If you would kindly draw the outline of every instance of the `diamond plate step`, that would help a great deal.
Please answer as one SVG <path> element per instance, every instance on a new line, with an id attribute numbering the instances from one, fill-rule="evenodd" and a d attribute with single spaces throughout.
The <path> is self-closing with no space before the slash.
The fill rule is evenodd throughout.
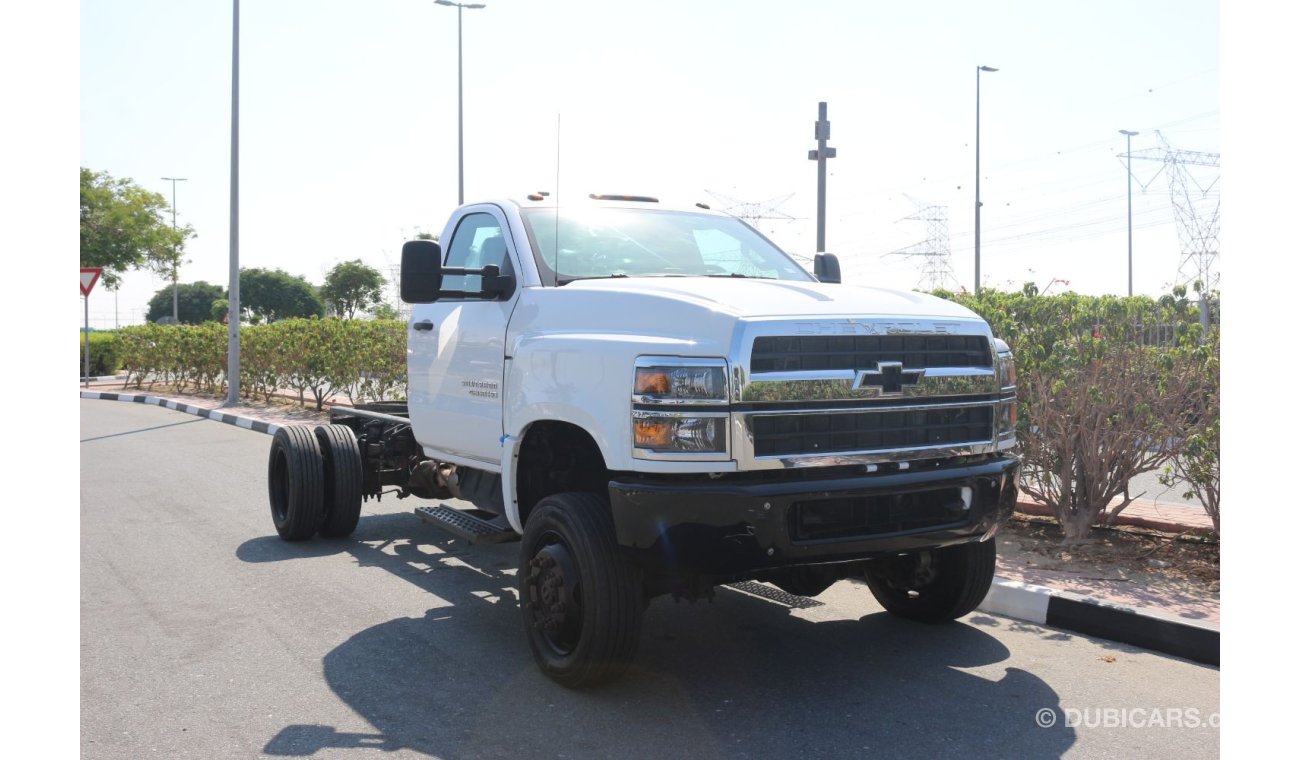
<path id="1" fill-rule="evenodd" d="M 484 520 L 466 512 L 443 505 L 417 507 L 414 512 L 425 522 L 465 540 L 471 545 L 500 543 L 519 540 L 520 536 L 509 526 L 504 517 L 499 517 L 492 521 Z"/>

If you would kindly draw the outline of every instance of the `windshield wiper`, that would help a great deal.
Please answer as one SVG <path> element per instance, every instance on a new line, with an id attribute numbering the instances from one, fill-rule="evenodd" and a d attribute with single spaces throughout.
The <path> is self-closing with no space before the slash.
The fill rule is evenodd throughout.
<path id="1" fill-rule="evenodd" d="M 557 286 L 562 286 L 578 280 L 597 279 L 626 278 L 630 275 L 623 273 L 614 273 L 609 275 L 581 276 L 577 277 L 557 278 Z"/>
<path id="2" fill-rule="evenodd" d="M 769 277 L 752 275 L 748 275 L 741 273 L 734 272 L 727 274 L 709 274 L 704 276 L 715 278 L 722 278 L 720 277 L 733 278 L 762 279 L 770 280 L 777 279 L 774 277 Z"/>

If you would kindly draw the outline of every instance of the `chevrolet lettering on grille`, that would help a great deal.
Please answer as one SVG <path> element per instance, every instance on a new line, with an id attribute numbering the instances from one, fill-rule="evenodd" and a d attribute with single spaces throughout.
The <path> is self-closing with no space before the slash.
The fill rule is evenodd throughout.
<path id="1" fill-rule="evenodd" d="M 892 396 L 901 395 L 903 386 L 918 383 L 925 375 L 925 369 L 904 370 L 901 362 L 891 361 L 878 362 L 875 370 L 859 370 L 853 386 L 855 390 L 871 387 L 879 387 L 882 396 Z"/>

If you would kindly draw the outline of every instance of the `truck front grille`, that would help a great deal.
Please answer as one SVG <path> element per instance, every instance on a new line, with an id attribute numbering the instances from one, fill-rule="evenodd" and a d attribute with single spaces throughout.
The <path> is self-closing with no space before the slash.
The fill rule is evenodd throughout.
<path id="1" fill-rule="evenodd" d="M 800 456 L 890 450 L 964 444 L 989 443 L 992 438 L 994 407 L 986 404 L 931 408 L 820 412 L 789 414 L 754 414 L 749 419 L 755 456 Z"/>
<path id="2" fill-rule="evenodd" d="M 833 370 L 861 370 L 876 367 L 879 362 L 900 362 L 907 369 L 954 367 L 993 367 L 993 359 L 988 340 L 982 335 L 890 335 L 882 336 L 767 336 L 755 338 L 751 355 L 751 373 Z"/>

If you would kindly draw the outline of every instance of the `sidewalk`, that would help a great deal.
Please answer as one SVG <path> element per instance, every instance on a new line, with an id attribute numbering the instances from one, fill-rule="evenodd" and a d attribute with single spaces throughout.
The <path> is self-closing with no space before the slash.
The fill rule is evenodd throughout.
<path id="1" fill-rule="evenodd" d="M 1105 578 L 1084 578 L 1064 572 L 1015 564 L 1000 554 L 994 588 L 979 609 L 983 611 L 1134 644 L 1217 665 L 1220 612 L 1218 599 L 1165 589 L 1161 591 Z M 282 404 L 245 403 L 225 408 L 223 399 L 123 387 L 121 378 L 94 378 L 88 388 L 80 386 L 81 397 L 154 404 L 273 435 L 281 425 L 322 423 L 328 421 L 328 411 L 317 412 L 311 402 L 306 409 L 297 405 L 296 395 Z M 1212 523 L 1203 511 L 1136 500 L 1118 516 L 1117 524 L 1175 533 L 1212 532 Z M 1047 506 L 1022 496 L 1016 511 L 1031 515 L 1050 515 Z"/>

